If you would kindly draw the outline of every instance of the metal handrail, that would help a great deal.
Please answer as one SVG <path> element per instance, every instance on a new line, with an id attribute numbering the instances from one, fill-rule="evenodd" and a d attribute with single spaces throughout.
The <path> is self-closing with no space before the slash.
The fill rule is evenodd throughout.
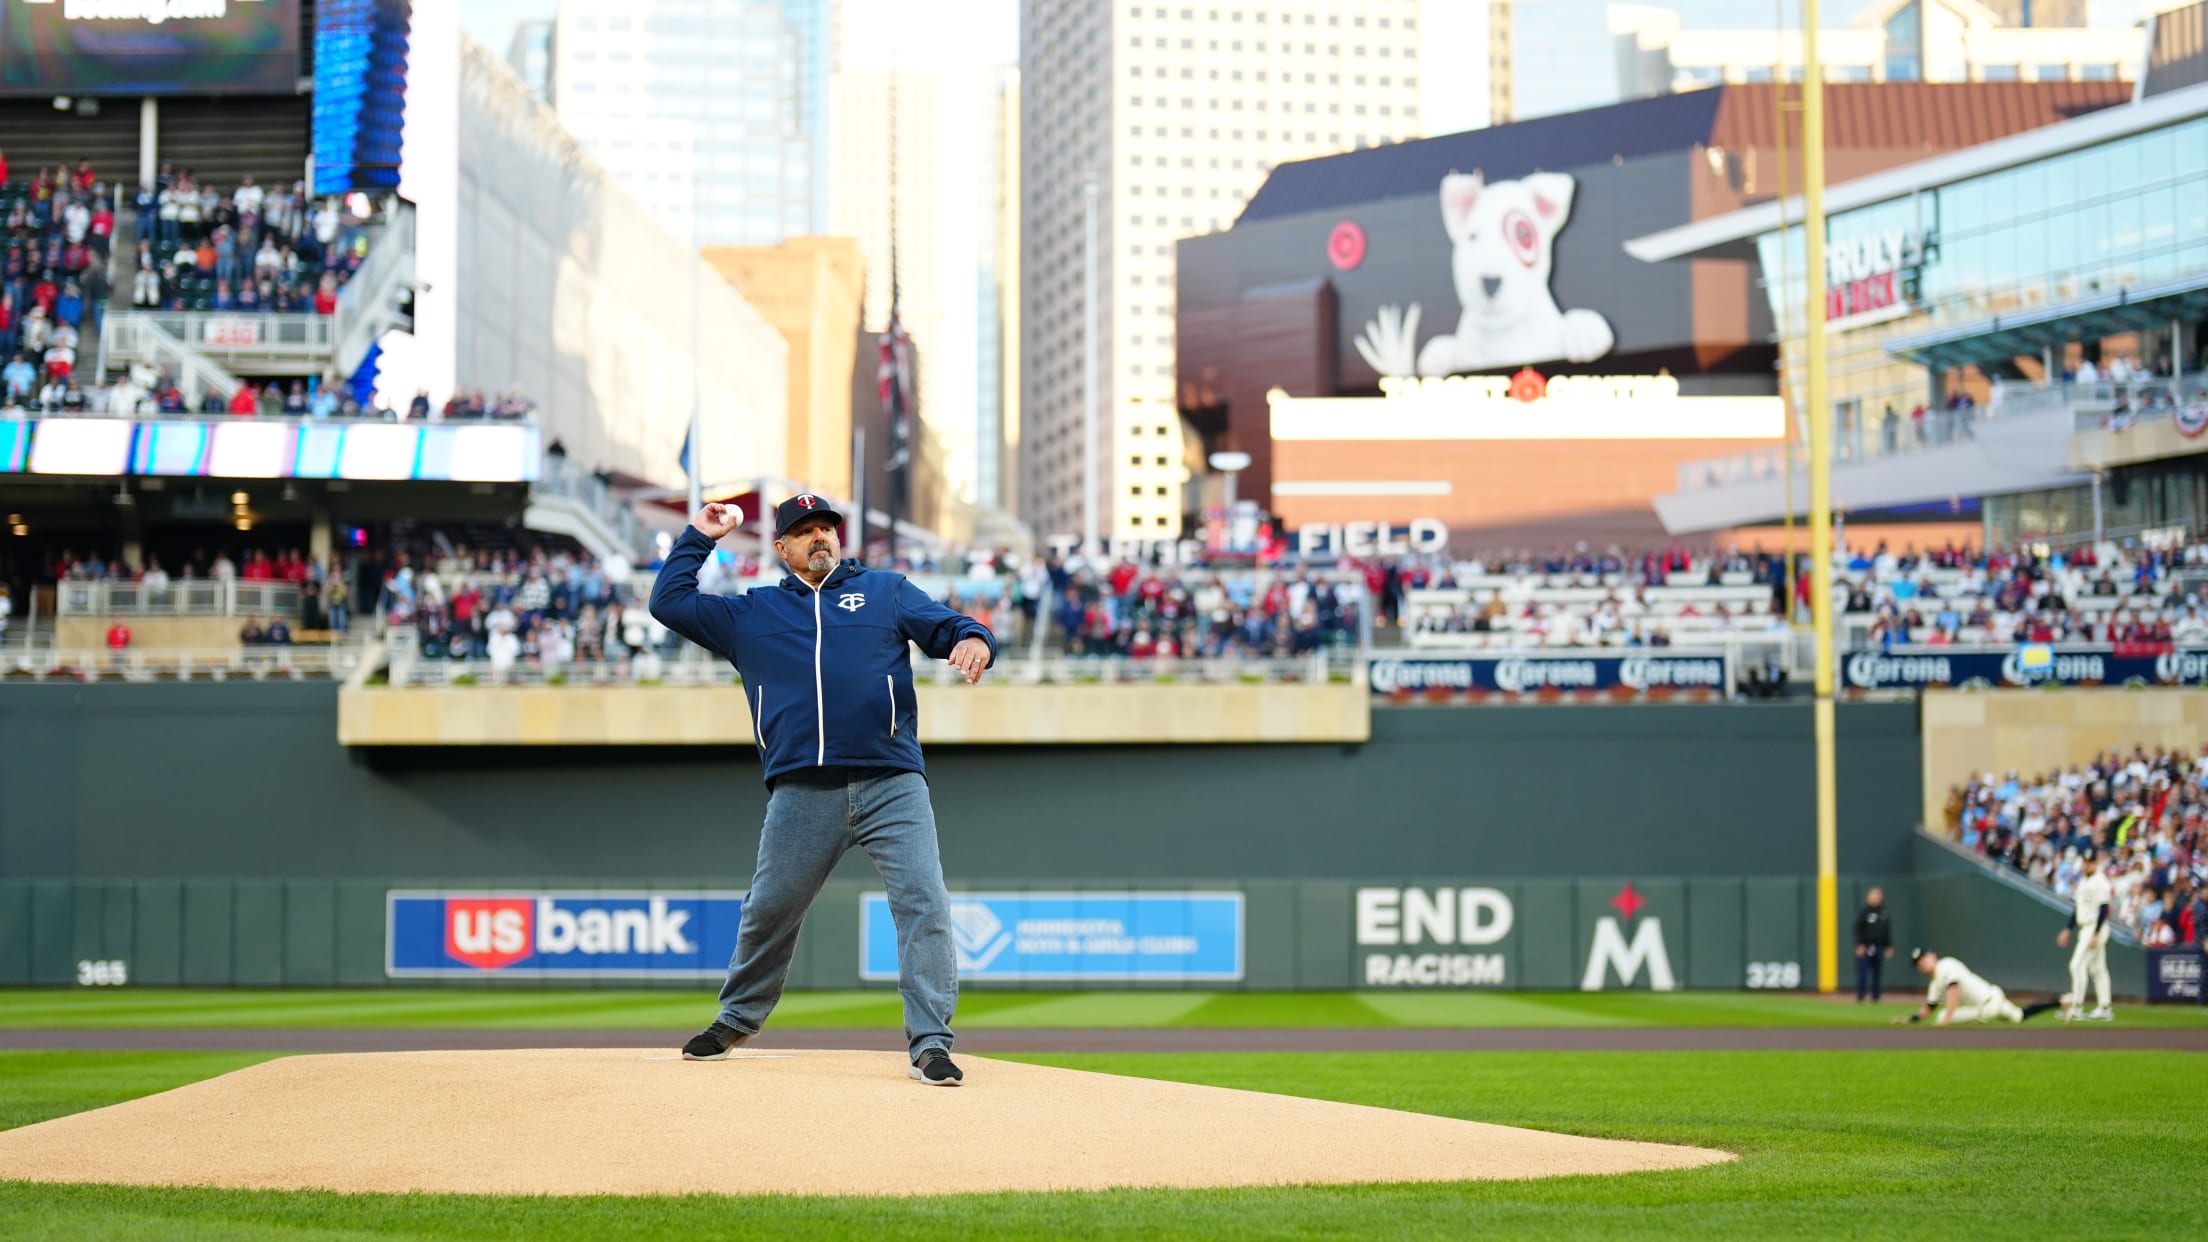
<path id="1" fill-rule="evenodd" d="M 336 336 L 333 317 L 311 311 L 215 310 L 167 310 L 143 309 L 122 313 L 140 321 L 152 323 L 187 345 L 209 352 L 295 350 L 304 354 L 327 355 Z M 227 331 L 236 332 L 238 339 L 220 339 Z M 250 338 L 237 329 L 251 327 Z"/>
<path id="2" fill-rule="evenodd" d="M 2173 417 L 2181 408 L 2208 397 L 2208 376 L 2188 375 L 2178 379 L 2155 377 L 2136 379 L 2120 384 L 2105 380 L 2092 385 L 2067 384 L 2062 387 L 2069 393 L 2075 428 L 2079 432 L 2113 429 L 2118 405 L 2124 407 L 2124 423 L 2132 425 Z"/>
<path id="3" fill-rule="evenodd" d="M 242 382 L 196 346 L 188 343 L 163 326 L 153 313 L 116 311 L 108 316 L 101 333 L 101 369 L 106 371 L 110 354 L 130 354 L 168 369 L 183 391 L 196 394 L 212 390 L 225 401 L 235 396 Z"/>
<path id="4" fill-rule="evenodd" d="M 636 516 L 628 501 L 593 473 L 573 463 L 563 454 L 546 453 L 537 481 L 532 484 L 532 492 L 572 499 L 595 514 L 630 551 L 631 556 L 640 560 L 649 559 L 655 538 L 653 530 Z"/>
<path id="5" fill-rule="evenodd" d="M 413 283 L 415 268 L 415 210 L 412 204 L 392 196 L 384 226 L 371 242 L 365 261 L 339 291 L 333 339 L 334 361 L 337 372 L 347 375 L 357 368 L 375 341 L 395 321 L 400 287 Z"/>

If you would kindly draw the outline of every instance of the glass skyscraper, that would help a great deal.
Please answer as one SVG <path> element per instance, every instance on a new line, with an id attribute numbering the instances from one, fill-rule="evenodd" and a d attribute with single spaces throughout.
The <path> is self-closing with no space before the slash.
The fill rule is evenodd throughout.
<path id="1" fill-rule="evenodd" d="M 562 0 L 555 39 L 554 104 L 567 128 L 679 237 L 695 232 L 699 245 L 763 245 L 821 231 L 825 225 L 827 77 L 832 52 L 833 0 Z"/>

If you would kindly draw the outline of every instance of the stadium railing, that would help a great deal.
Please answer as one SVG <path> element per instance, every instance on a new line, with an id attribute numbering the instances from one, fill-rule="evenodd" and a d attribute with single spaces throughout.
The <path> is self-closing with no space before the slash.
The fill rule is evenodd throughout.
<path id="1" fill-rule="evenodd" d="M 148 339 L 145 330 L 150 325 L 180 344 L 195 349 L 217 363 L 251 360 L 267 364 L 295 364 L 299 374 L 319 373 L 327 363 L 336 339 L 336 325 L 332 317 L 313 312 L 167 311 L 139 309 L 112 313 L 101 341 L 103 361 L 108 357 L 167 361 L 158 338 Z M 189 389 L 195 402 L 202 389 Z"/>
<path id="2" fill-rule="evenodd" d="M 1015 686 L 1122 684 L 1318 684 L 1351 682 L 1358 676 L 1352 668 L 1331 666 L 1324 652 L 1305 657 L 1144 660 L 1014 655 L 1008 652 L 986 674 L 985 683 Z M 453 661 L 411 658 L 394 648 L 388 685 L 416 687 L 479 686 L 734 685 L 737 674 L 726 662 L 689 648 L 678 658 L 577 662 L 549 665 L 519 662 L 500 670 L 483 660 Z M 946 664 L 921 657 L 914 659 L 914 677 L 918 684 L 951 685 L 963 679 Z"/>
<path id="3" fill-rule="evenodd" d="M 99 344 L 98 372 L 105 375 L 116 359 L 145 362 L 167 370 L 183 391 L 195 398 L 211 389 L 225 402 L 236 395 L 241 382 L 198 345 L 187 342 L 165 326 L 154 313 L 117 311 L 108 316 Z"/>
<path id="4" fill-rule="evenodd" d="M 362 645 L 333 646 L 235 647 L 219 649 L 97 650 L 10 647 L 0 652 L 0 680 L 114 680 L 142 682 L 247 679 L 343 679 L 370 656 Z"/>
<path id="5" fill-rule="evenodd" d="M 232 579 L 173 581 L 166 587 L 150 587 L 141 583 L 104 580 L 64 580 L 54 587 L 56 614 L 62 617 L 87 616 L 271 616 L 296 617 L 300 613 L 301 595 L 299 586 L 283 582 Z"/>
<path id="6" fill-rule="evenodd" d="M 2095 431 L 2112 425 L 2119 415 L 2128 426 L 2172 417 L 2186 406 L 2208 398 L 2208 377 L 2190 375 L 2178 378 L 2155 377 L 2132 380 L 2121 384 L 2105 380 L 2092 385 L 2072 384 L 2062 386 L 2062 402 L 2073 410 L 2077 432 Z"/>

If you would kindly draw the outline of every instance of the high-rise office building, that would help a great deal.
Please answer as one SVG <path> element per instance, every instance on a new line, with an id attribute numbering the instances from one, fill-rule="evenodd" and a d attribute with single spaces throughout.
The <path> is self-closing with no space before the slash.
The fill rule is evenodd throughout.
<path id="1" fill-rule="evenodd" d="M 1044 537 L 1085 534 L 1087 478 L 1095 471 L 1097 535 L 1105 539 L 1163 540 L 1180 536 L 1195 443 L 1183 430 L 1174 394 L 1174 240 L 1226 227 L 1276 163 L 1419 136 L 1419 0 L 1243 0 L 1233 5 L 1021 0 L 1022 375 L 1018 500 L 1021 514 Z M 1084 186 L 1095 185 L 1099 314 L 1097 454 L 1091 463 L 1084 417 Z"/>
<path id="2" fill-rule="evenodd" d="M 2089 24 L 2088 0 L 1977 0 L 1986 8 L 1992 11 L 2002 24 L 2014 27 L 2082 27 Z"/>
<path id="3" fill-rule="evenodd" d="M 816 232 L 826 217 L 823 180 L 827 118 L 826 86 L 833 31 L 832 0 L 561 0 L 552 41 L 552 98 L 565 126 L 679 236 L 695 234 L 702 245 L 768 245 L 789 236 Z"/>
<path id="4" fill-rule="evenodd" d="M 976 282 L 976 331 L 977 349 L 975 501 L 986 508 L 1012 509 L 1016 490 L 1009 468 L 1017 459 L 1019 434 L 1020 212 L 1020 81 L 1018 71 L 1008 67 L 988 73 L 981 93 L 983 140 L 977 186 L 978 258 Z"/>
<path id="5" fill-rule="evenodd" d="M 554 59 L 553 47 L 555 23 L 548 19 L 523 20 L 517 24 L 507 54 L 507 61 L 528 88 L 531 95 L 541 102 L 550 103 L 553 95 Z"/>
<path id="6" fill-rule="evenodd" d="M 1513 0 L 1490 0 L 1487 7 L 1488 123 L 1495 126 L 1510 123 L 1515 117 L 1513 93 L 1514 44 L 1513 39 Z"/>
<path id="7" fill-rule="evenodd" d="M 1978 0 L 1868 0 L 1846 28 L 1820 31 L 1819 50 L 1826 80 L 1842 82 L 1939 82 L 2124 80 L 2138 73 L 2146 32 L 2138 26 L 2085 26 L 2085 5 L 2064 0 L 2015 0 L 1991 4 Z M 1685 27 L 1678 11 L 1667 6 L 1612 4 L 1607 11 L 1616 54 L 1618 97 L 1631 100 L 1723 83 L 1766 82 L 1782 69 L 1789 80 L 1799 80 L 1805 52 L 1798 28 L 1781 31 L 1772 26 L 1732 29 Z"/>

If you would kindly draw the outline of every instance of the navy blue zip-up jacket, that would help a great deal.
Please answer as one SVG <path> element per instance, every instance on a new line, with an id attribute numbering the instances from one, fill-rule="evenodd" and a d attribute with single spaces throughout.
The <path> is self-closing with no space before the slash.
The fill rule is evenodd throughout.
<path id="1" fill-rule="evenodd" d="M 996 654 L 996 641 L 987 627 L 933 599 L 899 573 L 865 569 L 852 560 L 841 562 L 816 590 L 794 575 L 734 597 L 700 593 L 697 572 L 715 544 L 692 526 L 675 542 L 659 573 L 649 603 L 650 614 L 679 635 L 730 660 L 739 671 L 752 712 L 766 782 L 797 769 L 820 766 L 871 766 L 924 773 L 908 639 L 932 658 L 943 659 L 965 637 L 981 638 Z"/>

